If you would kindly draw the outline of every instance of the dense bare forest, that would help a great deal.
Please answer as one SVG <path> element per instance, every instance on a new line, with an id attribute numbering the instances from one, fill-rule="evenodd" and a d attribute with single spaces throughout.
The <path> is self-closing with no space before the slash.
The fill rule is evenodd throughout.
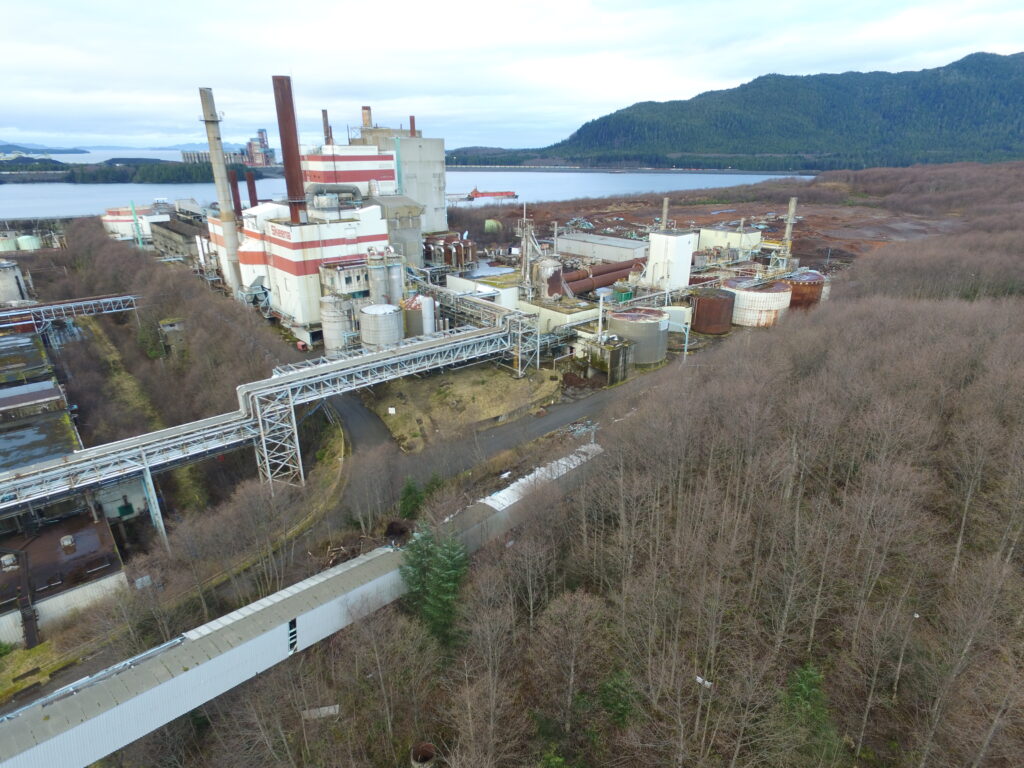
<path id="1" fill-rule="evenodd" d="M 862 258 L 833 289 L 833 300 L 810 313 L 792 313 L 773 331 L 737 332 L 721 346 L 654 373 L 645 399 L 618 405 L 614 417 L 636 410 L 599 434 L 606 451 L 580 488 L 564 496 L 552 488 L 534 498 L 538 514 L 532 526 L 477 556 L 460 596 L 458 636 L 442 646 L 413 615 L 397 608 L 371 617 L 126 749 L 113 759 L 139 766 L 396 766 L 418 740 L 433 741 L 453 768 L 516 766 L 908 766 L 1017 766 L 1024 763 L 1024 595 L 1020 549 L 1024 520 L 1024 308 L 1020 247 L 1024 234 L 1024 164 L 825 173 L 803 193 L 961 220 L 957 235 L 893 244 Z M 336 718 L 305 719 L 304 709 L 340 704 Z M 761 190 L 767 201 L 789 194 L 784 183 Z"/>

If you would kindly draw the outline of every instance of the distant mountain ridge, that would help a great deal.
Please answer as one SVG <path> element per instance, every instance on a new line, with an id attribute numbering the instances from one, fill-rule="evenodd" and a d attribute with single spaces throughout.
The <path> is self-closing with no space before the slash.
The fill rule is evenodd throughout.
<path id="1" fill-rule="evenodd" d="M 0 154 L 10 154 L 18 152 L 26 154 L 85 154 L 86 150 L 79 148 L 67 148 L 51 147 L 30 143 L 23 143 L 19 144 L 0 140 Z"/>
<path id="2" fill-rule="evenodd" d="M 943 162 L 1024 160 L 1024 52 L 1005 56 L 977 52 L 944 67 L 901 73 L 874 72 L 791 76 L 769 74 L 733 89 L 707 92 L 685 101 L 642 102 L 584 124 L 564 141 L 539 150 L 509 150 L 504 153 L 470 148 L 452 150 L 460 164 L 534 164 L 560 161 L 578 165 L 635 166 L 769 170 L 819 170 Z"/>

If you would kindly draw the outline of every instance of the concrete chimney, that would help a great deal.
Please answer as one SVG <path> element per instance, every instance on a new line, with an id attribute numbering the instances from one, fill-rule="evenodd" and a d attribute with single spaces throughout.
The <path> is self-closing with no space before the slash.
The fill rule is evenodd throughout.
<path id="1" fill-rule="evenodd" d="M 416 132 L 416 127 L 415 116 L 411 115 L 409 118 L 410 126 L 409 133 L 410 137 L 416 138 Z"/>
<path id="2" fill-rule="evenodd" d="M 333 132 L 329 122 L 328 113 L 326 109 L 322 109 L 322 117 L 324 141 L 324 145 L 333 145 Z"/>
<path id="3" fill-rule="evenodd" d="M 298 138 L 290 76 L 273 76 L 273 83 L 282 151 L 282 160 L 285 172 L 286 189 L 290 213 L 290 219 L 293 224 L 307 223 L 305 192 L 302 176 Z"/>
<path id="4" fill-rule="evenodd" d="M 372 127 L 372 112 L 370 106 L 362 106 L 362 128 L 368 128 Z"/>
<path id="5" fill-rule="evenodd" d="M 220 118 L 217 112 L 211 88 L 199 88 L 203 114 L 202 119 L 206 127 L 212 167 L 219 208 L 219 215 L 224 245 L 218 250 L 221 275 L 234 298 L 242 286 L 238 256 L 238 247 L 237 226 L 219 126 Z"/>
<path id="6" fill-rule="evenodd" d="M 668 230 L 668 218 L 669 198 L 664 196 L 663 201 L 661 221 L 661 230 Z"/>

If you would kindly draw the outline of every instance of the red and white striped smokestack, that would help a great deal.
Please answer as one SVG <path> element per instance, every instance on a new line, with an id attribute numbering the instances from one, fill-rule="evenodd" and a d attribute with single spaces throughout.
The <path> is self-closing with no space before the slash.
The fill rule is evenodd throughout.
<path id="1" fill-rule="evenodd" d="M 362 128 L 368 128 L 372 127 L 372 112 L 370 106 L 362 106 Z"/>
<path id="2" fill-rule="evenodd" d="M 250 207 L 255 207 L 259 204 L 254 172 L 250 171 L 245 171 L 245 177 L 250 204 Z"/>
<path id="3" fill-rule="evenodd" d="M 415 116 L 411 115 L 409 118 L 410 123 L 410 127 L 409 132 L 410 137 L 416 137 L 416 129 Z"/>
<path id="4" fill-rule="evenodd" d="M 307 223 L 306 211 L 305 192 L 302 177 L 298 137 L 290 77 L 286 76 L 272 76 L 282 151 L 282 161 L 284 166 L 286 186 L 291 222 L 294 224 Z"/>

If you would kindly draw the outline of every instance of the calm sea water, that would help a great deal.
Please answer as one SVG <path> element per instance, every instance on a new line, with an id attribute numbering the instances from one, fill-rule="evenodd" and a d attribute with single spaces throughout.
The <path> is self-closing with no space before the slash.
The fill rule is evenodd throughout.
<path id="1" fill-rule="evenodd" d="M 449 194 L 467 193 L 475 188 L 481 191 L 515 191 L 519 199 L 504 205 L 626 194 L 716 188 L 755 183 L 779 176 L 754 174 L 665 172 L 612 172 L 463 170 L 447 171 L 447 190 Z M 42 217 L 80 216 L 101 214 L 106 208 L 130 204 L 144 205 L 161 198 L 169 200 L 192 198 L 203 204 L 215 201 L 214 184 L 82 184 L 40 183 L 36 184 L 0 184 L 0 220 Z M 139 156 L 156 156 L 162 159 L 178 159 L 181 153 L 165 151 L 121 150 L 91 153 L 88 160 L 94 162 L 110 157 Z M 275 178 L 258 180 L 257 188 L 260 199 L 276 199 L 285 195 L 285 180 Z M 86 155 L 67 155 L 59 158 L 80 161 Z M 494 200 L 482 199 L 465 205 L 486 204 Z M 248 198 L 243 188 L 243 202 Z"/>

